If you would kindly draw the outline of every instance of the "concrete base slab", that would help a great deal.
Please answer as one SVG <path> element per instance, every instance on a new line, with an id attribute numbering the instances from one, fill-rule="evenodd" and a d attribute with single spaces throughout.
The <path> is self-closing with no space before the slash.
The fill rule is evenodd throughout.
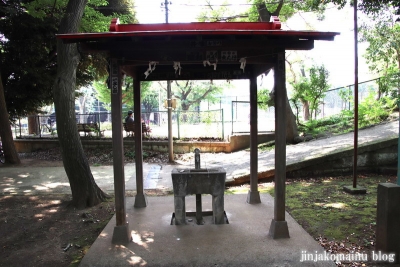
<path id="1" fill-rule="evenodd" d="M 355 188 L 352 186 L 345 186 L 344 185 L 343 190 L 346 192 L 350 194 L 366 194 L 366 188 L 358 186 Z"/>
<path id="2" fill-rule="evenodd" d="M 259 191 L 253 191 L 249 190 L 248 192 L 247 199 L 247 203 L 252 204 L 256 204 L 261 203 L 260 195 Z"/>
<path id="3" fill-rule="evenodd" d="M 134 198 L 127 198 L 127 218 L 131 230 L 132 240 L 128 245 L 113 245 L 111 241 L 113 229 L 115 225 L 115 217 L 113 217 L 80 263 L 80 267 L 94 266 L 238 266 L 337 266 L 332 261 L 313 262 L 302 262 L 302 252 L 317 253 L 324 253 L 323 248 L 300 226 L 293 219 L 290 215 L 286 214 L 287 224 L 292 238 L 275 240 L 268 236 L 270 222 L 273 218 L 273 198 L 267 194 L 260 194 L 262 202 L 258 205 L 250 205 L 246 203 L 246 194 L 241 195 L 225 195 L 225 209 L 229 224 L 181 225 L 171 225 L 171 215 L 174 210 L 174 196 L 148 197 L 148 203 L 149 207 L 145 209 L 133 207 Z M 187 196 L 187 211 L 195 212 L 195 196 Z M 203 210 L 212 210 L 212 201 L 211 196 L 203 196 Z"/>
<path id="4" fill-rule="evenodd" d="M 273 239 L 290 238 L 289 233 L 288 226 L 286 221 L 277 221 L 274 219 L 272 219 L 270 228 L 269 232 L 269 236 L 273 238 Z"/>
<path id="5" fill-rule="evenodd" d="M 201 213 L 202 217 L 202 218 L 201 222 L 198 222 L 196 218 L 196 212 L 186 212 L 186 224 L 196 225 L 215 224 L 213 221 L 213 212 L 211 211 L 206 211 Z M 173 213 L 171 219 L 171 225 L 178 225 L 176 224 L 175 223 L 175 213 Z M 222 224 L 229 224 L 229 221 L 227 217 L 225 211 L 224 214 L 224 223 Z"/>
<path id="6" fill-rule="evenodd" d="M 125 245 L 129 244 L 132 240 L 131 234 L 129 229 L 129 225 L 128 223 L 125 225 L 119 226 L 115 226 L 114 229 L 112 237 L 112 244 L 119 245 Z"/>

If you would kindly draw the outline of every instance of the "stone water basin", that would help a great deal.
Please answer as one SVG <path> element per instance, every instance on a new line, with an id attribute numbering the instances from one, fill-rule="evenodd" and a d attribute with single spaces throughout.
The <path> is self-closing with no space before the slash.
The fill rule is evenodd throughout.
<path id="1" fill-rule="evenodd" d="M 208 194 L 212 195 L 213 223 L 218 224 L 225 224 L 224 205 L 224 195 L 226 175 L 225 169 L 221 167 L 222 168 L 206 168 L 194 169 L 190 168 L 182 169 L 173 169 L 171 173 L 172 177 L 174 197 L 175 217 L 175 225 L 186 224 L 186 214 L 185 199 L 186 195 L 197 194 L 195 195 Z"/>

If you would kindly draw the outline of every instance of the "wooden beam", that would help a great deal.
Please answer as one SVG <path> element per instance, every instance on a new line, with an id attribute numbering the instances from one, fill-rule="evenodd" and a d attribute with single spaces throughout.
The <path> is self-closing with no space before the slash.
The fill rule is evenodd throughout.
<path id="1" fill-rule="evenodd" d="M 247 196 L 247 203 L 254 204 L 261 203 L 260 195 L 258 189 L 258 141 L 257 143 L 258 135 L 258 128 L 257 99 L 257 75 L 252 67 L 251 69 L 250 88 L 249 92 L 250 96 L 250 132 L 250 189 Z"/>
<path id="2" fill-rule="evenodd" d="M 141 81 L 137 78 L 138 74 L 133 77 L 134 81 L 134 110 L 135 132 L 134 136 L 135 142 L 135 156 L 136 178 L 136 189 L 137 193 L 135 199 L 134 207 L 147 207 L 147 201 L 146 197 L 144 193 L 143 164 L 142 138 L 142 134 L 141 111 Z"/>
<path id="3" fill-rule="evenodd" d="M 240 63 L 239 62 L 232 65 L 217 64 L 215 71 L 213 66 L 204 66 L 199 64 L 195 65 L 184 65 L 181 70 L 181 74 L 179 76 L 179 71 L 175 72 L 172 65 L 168 66 L 158 66 L 149 74 L 146 79 L 144 72 L 145 73 L 148 67 L 138 67 L 139 79 L 146 81 L 173 80 L 210 80 L 225 79 L 223 80 L 232 79 L 250 79 L 250 73 L 246 67 L 244 72 L 240 67 Z"/>
<path id="4" fill-rule="evenodd" d="M 116 222 L 116 226 L 113 233 L 112 243 L 117 244 L 125 244 L 131 240 L 128 223 L 126 217 L 125 183 L 123 146 L 122 125 L 121 110 L 122 112 L 122 98 L 121 71 L 117 59 L 111 59 L 111 72 L 110 76 L 112 89 L 111 87 L 112 134 L 113 158 L 114 184 L 115 200 Z"/>
<path id="5" fill-rule="evenodd" d="M 271 223 L 269 235 L 275 239 L 282 238 L 289 238 L 289 233 L 287 223 L 285 220 L 285 193 L 286 171 L 286 97 L 287 91 L 286 93 L 285 76 L 285 51 L 277 50 L 277 54 L 274 71 L 275 86 L 274 90 L 275 94 L 275 175 L 274 218 Z"/>
<path id="6" fill-rule="evenodd" d="M 135 61 L 142 65 L 148 64 L 149 61 L 168 62 L 178 61 L 182 63 L 187 62 L 192 62 L 196 61 L 201 63 L 205 60 L 213 61 L 217 60 L 221 63 L 237 62 L 242 58 L 249 60 L 257 61 L 261 57 L 272 55 L 274 47 L 281 47 L 290 50 L 309 50 L 314 48 L 314 40 L 308 40 L 288 39 L 266 40 L 252 40 L 240 41 L 232 40 L 224 44 L 212 46 L 205 46 L 201 44 L 197 46 L 191 42 L 186 41 L 176 42 L 137 42 L 120 42 L 112 41 L 101 43 L 82 43 L 79 50 L 90 53 L 96 53 L 101 52 L 109 54 L 113 57 L 127 61 Z M 269 57 L 269 62 L 271 62 L 271 57 Z"/>

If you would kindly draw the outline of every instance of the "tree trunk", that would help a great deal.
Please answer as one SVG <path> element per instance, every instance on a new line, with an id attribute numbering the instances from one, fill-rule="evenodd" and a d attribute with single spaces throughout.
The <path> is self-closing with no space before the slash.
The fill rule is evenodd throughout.
<path id="1" fill-rule="evenodd" d="M 286 140 L 288 143 L 292 143 L 294 142 L 294 138 L 298 136 L 298 130 L 296 122 L 296 116 L 295 116 L 291 107 L 287 95 L 286 98 Z"/>
<path id="2" fill-rule="evenodd" d="M 76 44 L 63 44 L 59 38 L 57 41 L 57 76 L 53 88 L 54 100 L 56 115 L 57 129 L 62 155 L 65 170 L 68 177 L 72 193 L 72 205 L 79 208 L 91 207 L 105 200 L 107 196 L 96 184 L 90 169 L 88 161 L 84 153 L 79 134 L 78 134 L 75 115 L 75 95 L 76 69 L 80 59 Z M 80 23 L 87 0 L 83 1 L 77 0 L 70 0 L 67 6 L 66 13 L 60 25 L 59 33 L 67 33 L 76 32 Z"/>
<path id="3" fill-rule="evenodd" d="M 292 143 L 294 142 L 294 138 L 299 135 L 298 134 L 297 126 L 296 121 L 296 117 L 291 109 L 288 97 L 286 97 L 286 114 L 287 112 L 286 119 L 286 138 L 287 142 Z M 257 8 L 259 15 L 260 21 L 269 22 L 272 15 L 273 16 L 278 16 L 280 12 L 283 5 L 283 1 L 279 0 L 275 11 L 271 12 L 268 9 L 265 3 L 264 2 L 257 4 Z"/>
<path id="4" fill-rule="evenodd" d="M 20 164 L 20 160 L 14 144 L 13 139 L 10 122 L 7 110 L 5 101 L 5 97 L 3 85 L 1 77 L 1 72 L 0 75 L 0 125 L 3 127 L 0 127 L 0 135 L 5 156 L 6 163 L 15 164 Z"/>
<path id="5" fill-rule="evenodd" d="M 303 117 L 305 121 L 308 121 L 310 118 L 310 112 L 309 105 L 308 101 L 302 101 L 303 109 Z"/>
<path id="6" fill-rule="evenodd" d="M 28 115 L 28 133 L 30 134 L 34 134 L 39 135 L 39 118 L 36 113 L 32 113 Z"/>

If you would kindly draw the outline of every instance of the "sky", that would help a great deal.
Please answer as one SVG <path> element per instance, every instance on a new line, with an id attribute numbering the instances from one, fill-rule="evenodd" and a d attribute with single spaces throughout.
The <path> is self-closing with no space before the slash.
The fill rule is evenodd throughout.
<path id="1" fill-rule="evenodd" d="M 304 52 L 309 59 L 307 65 L 313 64 L 324 64 L 330 73 L 330 83 L 332 88 L 354 84 L 354 24 L 354 17 L 353 10 L 350 6 L 342 10 L 338 10 L 334 7 L 328 9 L 325 15 L 325 20 L 321 21 L 317 20 L 315 15 L 311 13 L 303 13 L 296 15 L 287 22 L 283 24 L 282 28 L 286 30 L 314 30 L 326 32 L 338 32 L 341 34 L 336 36 L 334 41 L 315 41 L 315 46 L 313 50 Z M 169 7 L 169 11 L 168 19 L 170 23 L 187 22 L 195 22 L 204 1 L 186 0 L 171 0 L 172 4 Z M 166 0 L 135 0 L 135 5 L 136 15 L 140 23 L 165 23 L 165 9 L 161 7 L 161 3 Z M 368 45 L 359 43 L 358 46 L 358 52 L 359 67 L 358 78 L 359 82 L 377 78 L 369 73 L 368 68 L 362 55 Z M 234 5 L 234 10 L 240 10 L 248 8 L 246 0 L 230 0 L 229 3 Z M 215 0 L 211 3 L 221 3 L 222 1 Z M 293 52 L 287 51 L 293 55 Z"/>

